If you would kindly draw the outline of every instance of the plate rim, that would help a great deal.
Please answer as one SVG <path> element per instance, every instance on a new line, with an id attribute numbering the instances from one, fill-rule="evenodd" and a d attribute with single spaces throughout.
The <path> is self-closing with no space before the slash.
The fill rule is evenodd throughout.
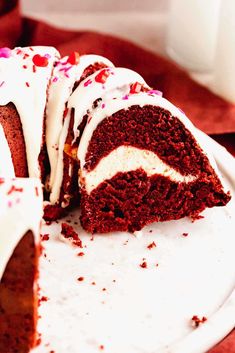
<path id="1" fill-rule="evenodd" d="M 204 325 L 200 325 L 198 328 L 179 340 L 166 347 L 161 353 L 200 353 L 205 352 L 211 349 L 228 335 L 235 327 L 235 282 L 234 287 L 228 297 L 220 307 L 210 318 Z M 235 169 L 235 158 L 228 152 L 226 148 L 221 145 L 212 138 L 197 128 L 197 133 L 203 143 L 207 146 L 207 150 L 211 153 L 215 160 L 219 170 L 224 173 L 235 190 L 235 175 L 233 176 Z"/>

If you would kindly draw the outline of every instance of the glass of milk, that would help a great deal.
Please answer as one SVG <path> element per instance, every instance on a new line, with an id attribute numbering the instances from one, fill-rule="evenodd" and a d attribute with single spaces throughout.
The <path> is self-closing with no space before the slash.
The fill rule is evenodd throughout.
<path id="1" fill-rule="evenodd" d="M 213 69 L 215 54 L 217 32 L 220 6 L 221 0 L 171 0 L 170 5 L 169 19 L 168 26 L 167 45 L 166 49 L 169 56 L 181 66 L 191 71 L 200 72 L 209 72 Z"/>

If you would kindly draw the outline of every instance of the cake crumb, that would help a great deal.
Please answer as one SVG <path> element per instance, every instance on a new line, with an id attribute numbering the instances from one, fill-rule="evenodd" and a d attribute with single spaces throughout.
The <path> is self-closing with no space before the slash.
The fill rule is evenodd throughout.
<path id="1" fill-rule="evenodd" d="M 78 277 L 77 279 L 79 282 L 84 281 L 84 277 L 80 276 L 82 277 Z"/>
<path id="2" fill-rule="evenodd" d="M 148 262 L 144 261 L 139 265 L 141 268 L 147 268 L 147 263 Z"/>
<path id="3" fill-rule="evenodd" d="M 104 345 L 100 345 L 99 348 L 100 350 L 104 350 Z"/>
<path id="4" fill-rule="evenodd" d="M 154 248 L 155 246 L 156 248 L 156 243 L 154 241 L 148 245 L 147 248 L 150 250 Z"/>
<path id="5" fill-rule="evenodd" d="M 42 302 L 46 302 L 50 299 L 46 296 L 42 296 L 39 300 L 39 304 Z"/>
<path id="6" fill-rule="evenodd" d="M 76 255 L 80 257 L 81 257 L 85 255 L 85 253 L 84 252 L 80 252 Z"/>
<path id="7" fill-rule="evenodd" d="M 191 319 L 192 323 L 193 321 L 193 326 L 196 328 L 197 327 L 201 324 L 207 321 L 207 319 L 204 315 L 201 319 L 196 315 L 194 315 Z"/>
<path id="8" fill-rule="evenodd" d="M 61 228 L 61 234 L 65 239 L 70 241 L 72 244 L 81 248 L 83 247 L 82 244 L 82 242 L 78 235 L 73 228 L 73 227 L 66 223 L 62 223 Z"/>
<path id="9" fill-rule="evenodd" d="M 181 236 L 187 237 L 188 235 L 189 234 L 185 232 L 181 234 L 183 235 Z"/>

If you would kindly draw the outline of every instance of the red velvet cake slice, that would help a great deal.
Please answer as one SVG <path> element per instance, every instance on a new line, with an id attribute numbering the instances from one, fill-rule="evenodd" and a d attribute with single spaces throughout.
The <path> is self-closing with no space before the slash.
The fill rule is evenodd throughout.
<path id="1" fill-rule="evenodd" d="M 225 191 L 217 172 L 216 166 L 212 158 L 208 156 L 202 147 L 197 135 L 197 131 L 187 117 L 178 109 L 165 99 L 161 97 L 157 91 L 141 92 L 134 92 L 130 86 L 130 94 L 119 98 L 102 100 L 97 107 L 90 112 L 90 118 L 83 133 L 78 150 L 78 156 L 81 165 L 80 176 L 81 200 L 81 222 L 85 230 L 89 232 L 135 231 L 139 230 L 149 223 L 159 221 L 175 220 L 187 216 L 197 218 L 205 208 L 225 205 L 230 199 L 230 195 Z"/>
<path id="2" fill-rule="evenodd" d="M 45 143 L 45 110 L 47 98 L 47 91 L 55 59 L 59 57 L 59 54 L 55 48 L 49 47 L 27 47 L 23 48 L 16 48 L 12 50 L 5 48 L 0 48 L 0 124 L 4 131 L 11 153 L 16 176 L 19 177 L 45 177 L 45 170 L 47 161 Z"/>
<path id="3" fill-rule="evenodd" d="M 74 137 L 74 110 L 69 107 L 69 101 L 73 93 L 82 81 L 95 72 L 103 68 L 114 66 L 108 59 L 98 55 L 84 55 L 80 56 L 76 51 L 69 56 L 67 56 L 58 61 L 54 69 L 48 96 L 46 126 L 46 140 L 50 166 L 50 175 L 47 187 L 49 194 L 49 202 L 45 207 L 44 218 L 48 220 L 52 220 L 56 219 L 62 215 L 66 207 L 70 206 L 74 201 L 78 202 L 79 197 L 77 176 L 78 174 L 78 162 L 76 156 L 78 141 L 78 136 Z"/>
<path id="4" fill-rule="evenodd" d="M 41 184 L 38 180 L 30 178 L 20 179 L 0 179 L 0 227 L 1 231 L 0 238 L 0 247 L 1 251 L 0 260 L 0 352 L 5 353 L 28 353 L 30 349 L 35 345 L 36 338 L 37 307 L 38 295 L 37 281 L 38 273 L 38 259 L 40 251 L 39 243 L 40 237 L 39 233 L 42 214 L 42 199 Z"/>

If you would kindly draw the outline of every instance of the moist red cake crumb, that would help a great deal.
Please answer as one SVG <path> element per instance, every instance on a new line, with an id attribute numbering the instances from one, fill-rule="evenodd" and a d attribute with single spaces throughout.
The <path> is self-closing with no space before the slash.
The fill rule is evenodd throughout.
<path id="1" fill-rule="evenodd" d="M 197 327 L 201 324 L 207 321 L 207 319 L 204 315 L 201 319 L 196 315 L 194 315 L 191 320 L 192 320 L 195 327 Z"/>
<path id="2" fill-rule="evenodd" d="M 43 218 L 44 218 L 46 222 L 51 222 L 57 219 L 61 218 L 65 215 L 66 211 L 66 210 L 59 205 L 51 205 L 49 204 L 44 207 L 44 213 Z"/>
<path id="3" fill-rule="evenodd" d="M 140 265 L 141 268 L 147 268 L 147 262 L 145 261 L 143 261 Z"/>
<path id="4" fill-rule="evenodd" d="M 76 255 L 80 257 L 81 257 L 85 255 L 85 253 L 84 252 L 80 252 Z"/>
<path id="5" fill-rule="evenodd" d="M 50 299 L 48 297 L 44 296 L 42 296 L 39 300 L 39 304 L 42 302 L 46 302 Z"/>
<path id="6" fill-rule="evenodd" d="M 187 237 L 188 235 L 188 233 L 182 233 L 182 236 Z"/>
<path id="7" fill-rule="evenodd" d="M 156 243 L 154 241 L 148 245 L 147 248 L 150 250 L 155 247 L 156 247 Z"/>
<path id="8" fill-rule="evenodd" d="M 81 248 L 83 247 L 82 242 L 78 235 L 78 233 L 76 233 L 72 226 L 66 223 L 62 223 L 61 228 L 61 234 L 63 235 L 65 239 L 70 239 L 73 244 L 73 245 L 77 246 Z"/>
<path id="9" fill-rule="evenodd" d="M 81 276 L 80 278 L 79 276 L 77 280 L 80 281 L 84 281 L 84 277 Z"/>
<path id="10" fill-rule="evenodd" d="M 99 348 L 100 350 L 104 350 L 104 345 L 100 345 Z"/>

